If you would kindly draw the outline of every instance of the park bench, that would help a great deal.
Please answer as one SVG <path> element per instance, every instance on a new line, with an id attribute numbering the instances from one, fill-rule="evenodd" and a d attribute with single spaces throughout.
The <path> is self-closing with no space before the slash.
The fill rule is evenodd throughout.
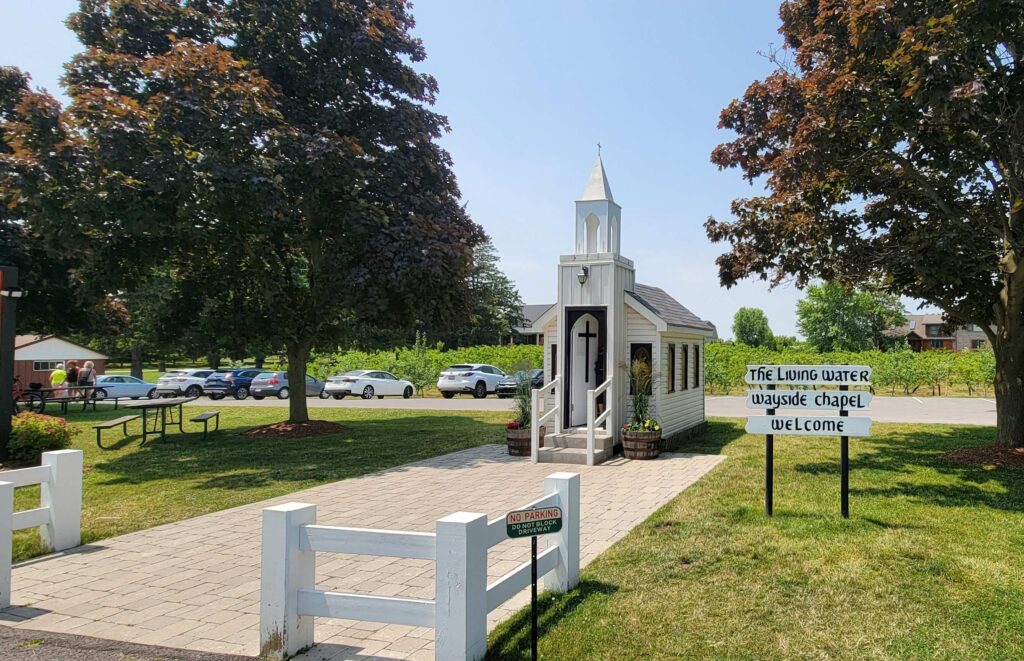
<path id="1" fill-rule="evenodd" d="M 127 423 L 139 419 L 140 415 L 129 415 L 94 425 L 93 427 L 96 431 L 96 439 L 98 447 L 104 449 L 101 443 L 101 435 L 103 430 L 110 429 L 118 426 L 122 426 L 123 435 L 128 437 Z"/>
<path id="2" fill-rule="evenodd" d="M 202 422 L 204 426 L 203 435 L 203 439 L 206 439 L 208 432 L 208 424 L 210 419 L 214 419 L 215 423 L 215 432 L 219 430 L 219 419 L 220 411 L 207 411 L 190 418 L 190 422 L 194 422 L 197 423 Z"/>

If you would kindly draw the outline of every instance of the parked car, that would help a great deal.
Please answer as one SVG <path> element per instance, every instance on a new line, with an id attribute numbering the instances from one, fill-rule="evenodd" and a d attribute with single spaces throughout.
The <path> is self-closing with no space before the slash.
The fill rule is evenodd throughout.
<path id="1" fill-rule="evenodd" d="M 290 391 L 287 372 L 283 371 L 275 371 L 269 372 L 265 371 L 259 373 L 252 381 L 249 388 L 254 399 L 260 400 L 269 396 L 275 396 L 281 399 L 287 399 Z M 326 399 L 323 382 L 307 375 L 305 386 L 305 396 L 310 397 L 319 396 Z"/>
<path id="2" fill-rule="evenodd" d="M 449 399 L 460 393 L 472 394 L 476 398 L 485 398 L 488 393 L 495 393 L 498 383 L 507 376 L 502 370 L 491 365 L 481 364 L 456 364 L 441 372 L 436 386 L 444 398 Z"/>
<path id="3" fill-rule="evenodd" d="M 413 396 L 415 390 L 413 384 L 409 381 L 400 379 L 389 372 L 383 371 L 361 370 L 354 370 L 328 379 L 324 389 L 326 394 L 340 400 L 347 396 L 352 395 L 360 396 L 364 399 L 371 399 L 375 396 L 382 400 L 385 396 L 401 396 L 407 399 Z"/>
<path id="4" fill-rule="evenodd" d="M 541 388 L 544 384 L 544 369 L 532 369 L 534 370 L 518 371 L 499 381 L 496 389 L 496 393 L 499 398 L 508 398 L 515 395 L 520 381 L 527 380 L 531 383 L 531 388 Z"/>
<path id="5" fill-rule="evenodd" d="M 200 397 L 203 393 L 206 378 L 212 374 L 214 370 L 202 368 L 187 369 L 170 371 L 160 377 L 157 382 L 156 387 L 157 394 L 161 396 L 179 396 Z"/>
<path id="6" fill-rule="evenodd" d="M 133 399 L 157 397 L 157 388 L 156 384 L 146 382 L 135 377 L 124 375 L 99 375 L 96 381 L 96 388 L 93 392 L 93 398 L 100 400 L 108 398 L 120 398 L 129 397 Z"/>
<path id="7" fill-rule="evenodd" d="M 203 388 L 205 393 L 213 400 L 218 400 L 231 395 L 237 400 L 245 400 L 250 394 L 250 388 L 252 380 L 263 371 L 251 367 L 224 371 L 216 371 L 206 378 Z"/>

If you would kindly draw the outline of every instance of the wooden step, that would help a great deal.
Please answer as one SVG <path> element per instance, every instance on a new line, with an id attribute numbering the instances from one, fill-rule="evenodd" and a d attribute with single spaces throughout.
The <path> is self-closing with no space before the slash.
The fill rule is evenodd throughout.
<path id="1" fill-rule="evenodd" d="M 545 447 L 539 449 L 538 458 L 538 463 L 554 463 L 583 465 L 587 465 L 587 454 L 586 449 L 559 447 Z M 602 463 L 608 460 L 612 455 L 612 448 L 608 448 L 599 450 L 595 449 L 594 458 L 595 465 Z"/>
<path id="2" fill-rule="evenodd" d="M 587 435 L 585 430 L 581 432 L 575 430 L 558 434 L 546 435 L 544 441 L 544 447 L 586 449 L 587 445 Z M 595 431 L 595 451 L 599 449 L 608 449 L 613 446 L 614 441 L 611 435 L 603 431 Z"/>

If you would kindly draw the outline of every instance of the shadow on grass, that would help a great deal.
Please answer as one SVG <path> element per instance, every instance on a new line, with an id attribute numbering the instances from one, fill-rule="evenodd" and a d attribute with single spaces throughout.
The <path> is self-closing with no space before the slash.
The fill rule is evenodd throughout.
<path id="1" fill-rule="evenodd" d="M 153 439 L 133 451 L 96 462 L 94 471 L 106 477 L 104 484 L 137 484 L 155 480 L 200 478 L 195 487 L 215 489 L 245 489 L 283 481 L 308 482 L 334 481 L 388 469 L 403 470 L 405 464 L 500 441 L 502 428 L 500 424 L 486 422 L 466 416 L 412 416 L 344 421 L 351 431 L 300 439 L 251 437 L 241 434 L 252 425 L 235 427 L 212 432 L 205 441 L 197 434 L 170 433 L 165 440 Z M 434 464 L 438 469 L 462 468 L 489 460 L 456 456 Z"/>
<path id="2" fill-rule="evenodd" d="M 883 480 L 887 486 L 856 487 L 855 479 L 851 477 L 851 495 L 915 498 L 942 506 L 956 507 L 980 505 L 1003 510 L 1024 511 L 1024 471 L 1017 469 L 961 465 L 942 458 L 943 454 L 952 450 L 995 442 L 992 428 L 972 426 L 941 426 L 890 432 L 862 440 L 851 439 L 851 476 L 858 471 L 876 471 L 894 475 Z M 794 470 L 808 474 L 840 476 L 839 443 L 836 439 L 836 461 L 798 464 Z"/>
<path id="3" fill-rule="evenodd" d="M 704 434 L 698 437 L 685 440 L 681 442 L 675 452 L 701 454 L 721 454 L 724 447 L 741 438 L 745 435 L 743 425 L 734 420 L 720 419 L 707 419 L 707 429 Z"/>
<path id="4" fill-rule="evenodd" d="M 575 589 L 566 594 L 545 593 L 538 596 L 538 639 L 542 638 L 565 617 L 591 599 L 611 595 L 618 591 L 618 586 L 600 581 L 583 579 Z M 527 659 L 531 658 L 531 613 L 528 605 L 502 623 L 490 638 L 486 660 Z"/>

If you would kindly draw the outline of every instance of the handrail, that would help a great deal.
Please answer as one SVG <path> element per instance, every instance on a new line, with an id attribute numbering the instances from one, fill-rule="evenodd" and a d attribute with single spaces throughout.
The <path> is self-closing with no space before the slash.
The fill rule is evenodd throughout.
<path id="1" fill-rule="evenodd" d="M 599 416 L 596 415 L 596 400 L 598 396 L 606 391 L 611 385 L 613 378 L 610 377 L 604 382 L 596 388 L 587 392 L 587 465 L 590 466 L 594 465 L 595 459 L 595 427 L 599 424 L 606 421 L 612 409 L 611 405 L 607 406 L 605 411 Z"/>
<path id="2" fill-rule="evenodd" d="M 561 433 L 561 415 L 560 411 L 561 387 L 561 375 L 558 375 L 540 388 L 531 390 L 531 461 L 536 464 L 539 460 L 540 436 L 540 426 L 554 417 L 555 421 L 552 430 L 552 434 Z M 555 388 L 554 405 L 542 415 L 540 411 L 541 399 L 541 393 L 551 389 Z"/>

